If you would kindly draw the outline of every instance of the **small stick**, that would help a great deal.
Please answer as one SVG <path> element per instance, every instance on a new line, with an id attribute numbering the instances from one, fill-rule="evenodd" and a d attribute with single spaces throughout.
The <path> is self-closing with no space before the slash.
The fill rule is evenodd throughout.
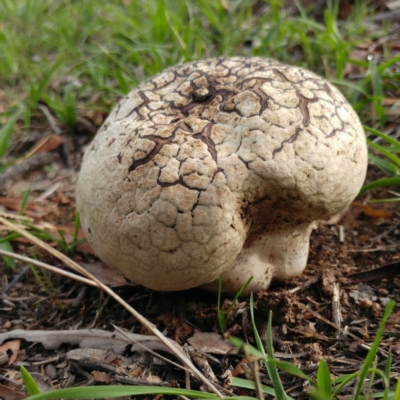
<path id="1" fill-rule="evenodd" d="M 339 241 L 340 243 L 344 243 L 345 237 L 344 231 L 344 227 L 343 225 L 339 225 Z"/>
<path id="2" fill-rule="evenodd" d="M 15 276 L 12 280 L 6 287 L 3 291 L 2 294 L 5 294 L 13 288 L 25 274 L 29 269 L 28 265 L 21 270 L 17 276 Z"/>
<path id="3" fill-rule="evenodd" d="M 45 105 L 41 104 L 39 104 L 38 107 L 42 112 L 46 118 L 51 128 L 55 134 L 60 135 L 61 133 L 61 131 L 59 127 L 58 127 L 55 119 L 49 110 Z"/>
<path id="4" fill-rule="evenodd" d="M 34 156 L 27 159 L 22 160 L 19 164 L 14 165 L 1 174 L 0 181 L 0 190 L 5 190 L 7 187 L 7 183 L 11 181 L 15 181 L 19 180 L 34 170 L 36 170 L 54 161 L 60 157 L 57 153 L 47 153 L 41 154 L 32 155 Z"/>
<path id="5" fill-rule="evenodd" d="M 262 390 L 260 376 L 259 371 L 259 367 L 258 360 L 255 360 L 253 363 L 253 374 L 255 385 L 256 394 L 258 399 L 259 400 L 264 400 L 264 398 Z"/>
<path id="6" fill-rule="evenodd" d="M 292 294 L 298 292 L 296 291 L 301 291 L 305 289 L 313 284 L 318 282 L 320 278 L 318 277 L 313 277 L 305 282 L 301 285 L 294 288 L 290 290 L 287 292 Z"/>
<path id="7" fill-rule="evenodd" d="M 343 319 L 340 307 L 340 289 L 339 285 L 336 281 L 333 286 L 332 303 L 332 318 L 334 323 L 338 328 L 336 334 L 336 338 L 340 338 L 340 333 L 342 329 L 342 323 Z"/>
<path id="8" fill-rule="evenodd" d="M 5 218 L 10 218 L 16 220 L 26 221 L 29 222 L 33 222 L 33 218 L 23 215 L 11 214 L 7 212 L 0 211 L 0 216 L 1 216 Z"/>
<path id="9" fill-rule="evenodd" d="M 353 339 L 362 345 L 365 349 L 369 350 L 372 348 L 368 345 L 361 339 L 357 336 L 346 330 L 336 325 L 332 322 L 327 319 L 320 314 L 314 311 L 305 305 L 304 308 L 312 314 L 317 318 L 323 321 L 329 325 L 333 327 L 341 333 L 351 337 Z M 384 351 L 378 348 L 377 350 L 380 354 L 386 358 L 387 358 L 387 353 Z"/>

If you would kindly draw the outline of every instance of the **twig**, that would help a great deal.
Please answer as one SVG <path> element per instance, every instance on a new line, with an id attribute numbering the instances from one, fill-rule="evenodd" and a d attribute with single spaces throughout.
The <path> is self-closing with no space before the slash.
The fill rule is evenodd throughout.
<path id="1" fill-rule="evenodd" d="M 301 285 L 294 288 L 290 290 L 287 291 L 292 294 L 298 292 L 296 291 L 301 291 L 305 289 L 313 284 L 317 283 L 320 279 L 319 277 L 313 277 L 305 282 Z"/>
<path id="2" fill-rule="evenodd" d="M 340 337 L 340 329 L 342 329 L 342 322 L 343 320 L 340 307 L 340 288 L 338 283 L 334 282 L 333 288 L 332 301 L 332 317 L 334 324 L 340 328 L 336 333 L 336 338 Z"/>
<path id="3" fill-rule="evenodd" d="M 0 216 L 5 217 L 3 218 L 8 218 L 16 220 L 26 221 L 29 222 L 33 222 L 33 218 L 23 215 L 11 214 L 6 212 L 0 211 Z"/>
<path id="4" fill-rule="evenodd" d="M 79 307 L 82 300 L 86 294 L 87 290 L 87 286 L 82 286 L 78 293 L 78 294 L 71 305 L 71 309 L 77 308 Z"/>
<path id="5" fill-rule="evenodd" d="M 134 344 L 136 344 L 140 347 L 154 356 L 168 363 L 169 363 L 179 369 L 181 369 L 185 371 L 189 371 L 189 369 L 184 367 L 165 357 L 157 353 L 148 347 L 137 341 L 132 340 L 128 335 L 126 335 L 124 331 L 115 325 L 111 323 L 112 326 L 122 335 Z"/>
<path id="6" fill-rule="evenodd" d="M 258 360 L 254 360 L 253 363 L 253 369 L 254 383 L 256 387 L 256 391 L 257 397 L 258 400 L 264 400 L 264 397 L 261 386 L 260 371 L 260 367 L 258 364 Z"/>
<path id="7" fill-rule="evenodd" d="M 55 119 L 47 107 L 43 104 L 39 104 L 38 108 L 42 111 L 46 118 L 54 133 L 60 136 L 62 132 L 59 127 L 58 127 Z M 70 154 L 66 143 L 63 139 L 61 146 L 62 150 L 62 154 L 65 162 L 68 167 L 72 166 Z"/>
<path id="8" fill-rule="evenodd" d="M 25 274 L 29 269 L 28 265 L 21 270 L 19 274 L 15 276 L 12 280 L 6 287 L 3 291 L 2 294 L 6 294 L 12 287 L 16 285 L 19 281 Z M 13 254 L 12 252 L 11 254 Z"/>
<path id="9" fill-rule="evenodd" d="M 154 325 L 127 303 L 110 288 L 104 284 L 78 264 L 57 250 L 53 248 L 43 241 L 34 236 L 28 232 L 2 217 L 0 217 L 0 222 L 19 233 L 63 262 L 70 268 L 92 280 L 100 288 L 119 303 L 128 311 L 144 326 L 165 345 L 169 348 L 174 355 L 187 367 L 191 370 L 193 375 L 202 382 L 214 393 L 221 398 L 223 398 L 223 396 L 217 388 L 197 369 L 183 351 L 176 347 L 169 341 L 165 337 Z"/>
<path id="10" fill-rule="evenodd" d="M 203 373 L 208 379 L 214 383 L 217 383 L 218 381 L 208 361 L 205 356 L 196 351 L 194 348 L 189 347 L 188 352 L 193 361 L 194 361 Z"/>
<path id="11" fill-rule="evenodd" d="M 366 246 L 365 247 L 369 249 L 370 248 L 381 239 L 387 236 L 393 232 L 400 227 L 400 223 L 397 223 L 392 226 L 379 235 L 378 235 L 371 239 L 371 242 Z"/>
<path id="12" fill-rule="evenodd" d="M 56 153 L 46 153 L 42 154 L 37 154 L 27 159 L 22 160 L 20 163 L 11 167 L 1 174 L 0 181 L 0 190 L 5 190 L 9 181 L 14 181 L 19 180 L 26 175 L 27 175 L 32 171 L 40 168 L 47 164 L 52 162 L 59 158 L 59 155 Z"/>
<path id="13" fill-rule="evenodd" d="M 259 371 L 259 367 L 258 360 L 255 360 L 253 363 L 253 374 L 254 378 L 255 386 L 256 393 L 258 400 L 264 400 L 264 398 L 262 390 L 260 376 Z"/>
<path id="14" fill-rule="evenodd" d="M 304 306 L 304 308 L 316 317 L 329 325 L 335 328 L 339 332 L 351 337 L 353 339 L 361 344 L 365 349 L 370 350 L 371 348 L 370 346 L 366 344 L 363 340 L 358 337 L 350 332 L 336 325 L 318 313 L 306 306 Z M 378 348 L 377 350 L 380 354 L 386 358 L 387 358 L 387 356 L 386 352 Z"/>
<path id="15" fill-rule="evenodd" d="M 185 387 L 188 391 L 189 390 L 191 389 L 190 374 L 188 370 L 185 370 Z M 184 346 L 183 349 L 187 355 L 188 356 L 187 346 Z"/>
<path id="16" fill-rule="evenodd" d="M 55 134 L 60 135 L 61 133 L 61 131 L 59 127 L 58 127 L 55 119 L 47 107 L 43 104 L 39 104 L 38 107 L 42 112 L 46 118 L 51 128 Z"/>
<path id="17" fill-rule="evenodd" d="M 384 251 L 391 249 L 395 249 L 400 247 L 400 245 L 397 243 L 395 244 L 384 246 L 380 246 L 373 248 L 361 249 L 363 248 L 357 249 L 351 249 L 347 250 L 347 253 L 354 253 L 361 252 L 359 253 L 365 252 L 365 253 L 369 252 Z"/>
<path id="18" fill-rule="evenodd" d="M 339 242 L 342 243 L 344 242 L 345 238 L 344 227 L 343 225 L 339 225 Z"/>

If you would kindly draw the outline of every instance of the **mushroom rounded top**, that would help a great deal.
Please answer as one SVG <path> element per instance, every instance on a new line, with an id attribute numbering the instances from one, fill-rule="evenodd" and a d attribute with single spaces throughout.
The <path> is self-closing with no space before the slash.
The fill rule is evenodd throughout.
<path id="1" fill-rule="evenodd" d="M 282 279 L 300 273 L 306 265 L 309 237 L 314 221 L 344 208 L 355 198 L 364 180 L 367 163 L 367 151 L 363 129 L 355 112 L 339 91 L 325 80 L 309 71 L 269 59 L 236 57 L 210 59 L 172 67 L 143 83 L 121 100 L 109 116 L 85 153 L 77 187 L 77 203 L 84 232 L 90 244 L 102 260 L 134 281 L 156 290 L 181 290 L 204 284 L 222 274 L 224 291 L 236 291 L 253 274 L 252 290 L 266 288 L 272 278 Z"/>

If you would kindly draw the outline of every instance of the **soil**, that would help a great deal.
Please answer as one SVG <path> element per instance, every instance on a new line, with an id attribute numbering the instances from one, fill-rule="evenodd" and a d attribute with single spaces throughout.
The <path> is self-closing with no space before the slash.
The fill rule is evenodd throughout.
<path id="1" fill-rule="evenodd" d="M 312 234 L 308 266 L 301 276 L 286 282 L 274 282 L 269 290 L 255 294 L 254 306 L 258 331 L 265 342 L 268 316 L 272 310 L 273 342 L 277 358 L 293 363 L 309 375 L 314 376 L 321 359 L 325 359 L 333 376 L 358 371 L 380 323 L 384 308 L 391 298 L 397 302 L 380 344 L 378 367 L 384 369 L 387 354 L 391 352 L 393 381 L 400 368 L 400 346 L 398 340 L 400 332 L 400 249 L 398 243 L 400 232 L 400 213 L 396 203 L 381 203 L 372 207 L 365 205 L 371 193 L 357 199 L 343 214 L 321 222 Z M 128 312 L 101 291 L 49 272 L 18 262 L 13 271 L 1 262 L 1 277 L 0 332 L 42 330 L 47 332 L 65 330 L 97 329 L 113 332 L 115 326 L 128 332 L 143 334 L 149 333 Z M 82 349 L 84 356 L 71 358 L 70 351 L 78 347 L 63 343 L 55 350 L 45 350 L 45 335 L 42 341 L 31 343 L 25 341 L 3 348 L 8 356 L 0 367 L 0 384 L 23 396 L 19 366 L 23 365 L 41 381 L 44 389 L 106 383 L 161 385 L 200 388 L 201 384 L 194 379 L 189 380 L 185 373 L 155 356 L 132 352 L 129 346 L 121 353 L 88 361 L 88 348 Z M 233 335 L 255 345 L 251 326 L 249 298 L 244 298 L 236 302 L 227 319 L 225 331 L 221 332 L 217 312 L 217 295 L 197 289 L 180 292 L 156 292 L 128 282 L 125 286 L 115 288 L 116 292 L 167 336 L 186 348 L 195 332 L 216 333 L 220 339 Z M 90 135 L 74 136 L 65 133 L 56 149 L 43 154 L 54 154 L 50 167 L 44 166 L 9 179 L 3 196 L 0 200 L 4 212 L 18 211 L 22 196 L 17 194 L 25 186 L 33 187 L 25 212 L 32 224 L 57 237 L 57 230 L 64 232 L 65 243 L 72 243 L 75 211 L 74 187 L 83 149 L 90 139 Z M 234 349 L 222 350 L 219 341 L 206 350 L 200 345 L 188 347 L 197 354 L 203 355 L 218 384 L 234 393 L 255 395 L 250 391 L 229 386 L 229 376 L 246 377 L 246 362 L 252 365 L 246 357 Z M 43 250 L 21 238 L 11 241 L 16 254 L 35 255 L 37 259 L 62 268 L 61 263 Z M 82 265 L 101 264 L 86 242 L 71 250 L 70 257 Z M 304 380 L 282 373 L 284 387 L 292 397 L 300 398 L 305 395 Z M 391 191 L 382 190 L 373 193 L 374 198 L 394 197 Z M 260 376 L 263 383 L 270 384 L 266 370 L 261 367 Z M 382 173 L 371 167 L 368 179 L 376 179 Z M 223 310 L 228 310 L 233 299 L 222 298 Z M 193 354 L 188 353 L 207 377 L 206 371 Z M 382 390 L 382 383 L 377 379 L 373 390 Z M 104 273 L 106 279 L 115 274 L 106 269 Z M 60 248 L 59 243 L 49 240 L 53 246 Z"/>

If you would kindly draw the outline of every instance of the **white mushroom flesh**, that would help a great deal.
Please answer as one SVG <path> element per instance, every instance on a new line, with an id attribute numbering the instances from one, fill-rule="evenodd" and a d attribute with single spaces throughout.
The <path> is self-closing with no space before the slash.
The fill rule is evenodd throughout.
<path id="1" fill-rule="evenodd" d="M 173 67 L 140 85 L 122 100 L 109 116 L 85 154 L 77 187 L 77 203 L 84 232 L 90 244 L 102 260 L 136 282 L 156 290 L 180 290 L 202 285 L 222 275 L 224 292 L 236 292 L 250 276 L 254 278 L 248 290 L 266 289 L 273 278 L 284 279 L 301 273 L 307 262 L 309 236 L 315 220 L 340 211 L 354 199 L 364 181 L 367 163 L 367 151 L 363 129 L 355 112 L 339 91 L 319 76 L 300 68 L 281 64 L 271 59 L 235 57 L 211 59 Z"/>

